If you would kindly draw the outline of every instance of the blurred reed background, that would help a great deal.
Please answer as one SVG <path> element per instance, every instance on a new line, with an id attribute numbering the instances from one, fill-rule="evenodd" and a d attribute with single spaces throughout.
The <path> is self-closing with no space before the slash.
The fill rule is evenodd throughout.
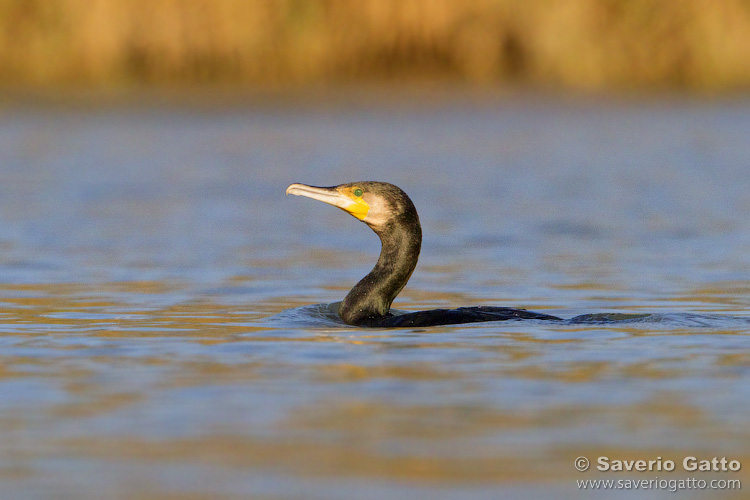
<path id="1" fill-rule="evenodd" d="M 170 84 L 228 83 L 246 85 L 296 85 L 345 82 L 435 80 L 442 81 L 592 89 L 613 88 L 654 88 L 739 89 L 750 85 L 750 1 L 744 0 L 175 0 L 0 0 L 0 84 L 15 86 Z"/>

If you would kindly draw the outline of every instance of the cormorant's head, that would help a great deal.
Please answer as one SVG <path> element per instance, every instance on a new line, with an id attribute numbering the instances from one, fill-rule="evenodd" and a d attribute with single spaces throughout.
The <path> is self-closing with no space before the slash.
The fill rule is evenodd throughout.
<path id="1" fill-rule="evenodd" d="M 286 193 L 312 198 L 340 208 L 367 224 L 375 230 L 386 225 L 390 222 L 403 217 L 414 218 L 418 222 L 416 211 L 409 197 L 399 188 L 391 184 L 371 181 L 350 183 L 329 187 L 318 187 L 301 184 L 292 184 L 287 188 Z"/>

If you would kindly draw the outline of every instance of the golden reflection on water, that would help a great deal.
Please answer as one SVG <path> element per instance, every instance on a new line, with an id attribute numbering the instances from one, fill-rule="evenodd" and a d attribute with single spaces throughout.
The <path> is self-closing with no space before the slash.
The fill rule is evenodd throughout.
<path id="1" fill-rule="evenodd" d="M 0 478 L 12 488 L 51 474 L 53 482 L 63 471 L 46 472 L 41 464 L 51 457 L 61 457 L 91 463 L 146 465 L 153 471 L 179 466 L 223 471 L 230 477 L 271 473 L 280 477 L 404 481 L 419 485 L 466 487 L 533 483 L 568 485 L 581 474 L 573 469 L 573 458 L 583 455 L 638 459 L 726 455 L 750 465 L 750 430 L 743 416 L 724 414 L 741 409 L 720 398 L 717 410 L 694 395 L 707 387 L 714 392 L 725 383 L 747 382 L 748 353 L 700 350 L 707 332 L 690 328 L 653 331 L 643 327 L 555 326 L 545 330 L 513 323 L 503 327 L 438 328 L 419 332 L 406 330 L 364 331 L 347 327 L 299 330 L 287 325 L 263 324 L 265 314 L 247 311 L 247 307 L 202 301 L 164 301 L 164 297 L 180 291 L 179 285 L 151 282 L 99 284 L 95 289 L 78 284 L 1 286 L 4 349 L 0 355 L 0 386 L 7 395 L 0 411 L 0 433 L 5 439 Z M 153 478 L 132 484 L 116 481 L 122 498 L 183 498 L 165 482 Z M 671 337 L 682 340 L 668 349 L 642 350 L 634 344 L 649 336 L 660 343 Z M 710 334 L 746 337 L 747 331 L 716 330 Z M 282 309 L 306 303 L 303 297 L 273 306 Z M 432 302 L 455 300 L 452 294 L 430 296 Z M 221 486 L 205 484 L 215 497 L 221 498 Z M 196 491 L 185 497 L 208 498 L 213 496 Z M 406 304 L 425 293 L 413 290 Z M 735 477 L 748 481 L 747 467 Z"/>

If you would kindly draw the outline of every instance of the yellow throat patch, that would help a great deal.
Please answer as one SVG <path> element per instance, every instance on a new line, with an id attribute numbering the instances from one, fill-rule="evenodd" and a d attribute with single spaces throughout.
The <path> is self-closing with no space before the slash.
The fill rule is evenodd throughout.
<path id="1" fill-rule="evenodd" d="M 343 209 L 360 220 L 364 220 L 368 214 L 370 208 L 367 202 L 362 198 L 362 189 L 355 186 L 353 187 L 342 188 L 338 190 L 349 199 L 353 202 Z"/>

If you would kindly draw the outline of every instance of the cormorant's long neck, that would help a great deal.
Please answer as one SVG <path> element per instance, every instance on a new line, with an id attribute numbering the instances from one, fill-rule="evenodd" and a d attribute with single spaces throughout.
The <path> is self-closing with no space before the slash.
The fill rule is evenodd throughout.
<path id="1" fill-rule="evenodd" d="M 422 232 L 416 211 L 408 213 L 381 226 L 372 228 L 381 239 L 382 246 L 380 256 L 373 270 L 358 283 L 352 289 L 340 305 L 339 314 L 346 323 L 354 325 L 362 323 L 369 319 L 386 316 L 394 299 L 406 284 L 416 266 L 421 246 Z"/>

